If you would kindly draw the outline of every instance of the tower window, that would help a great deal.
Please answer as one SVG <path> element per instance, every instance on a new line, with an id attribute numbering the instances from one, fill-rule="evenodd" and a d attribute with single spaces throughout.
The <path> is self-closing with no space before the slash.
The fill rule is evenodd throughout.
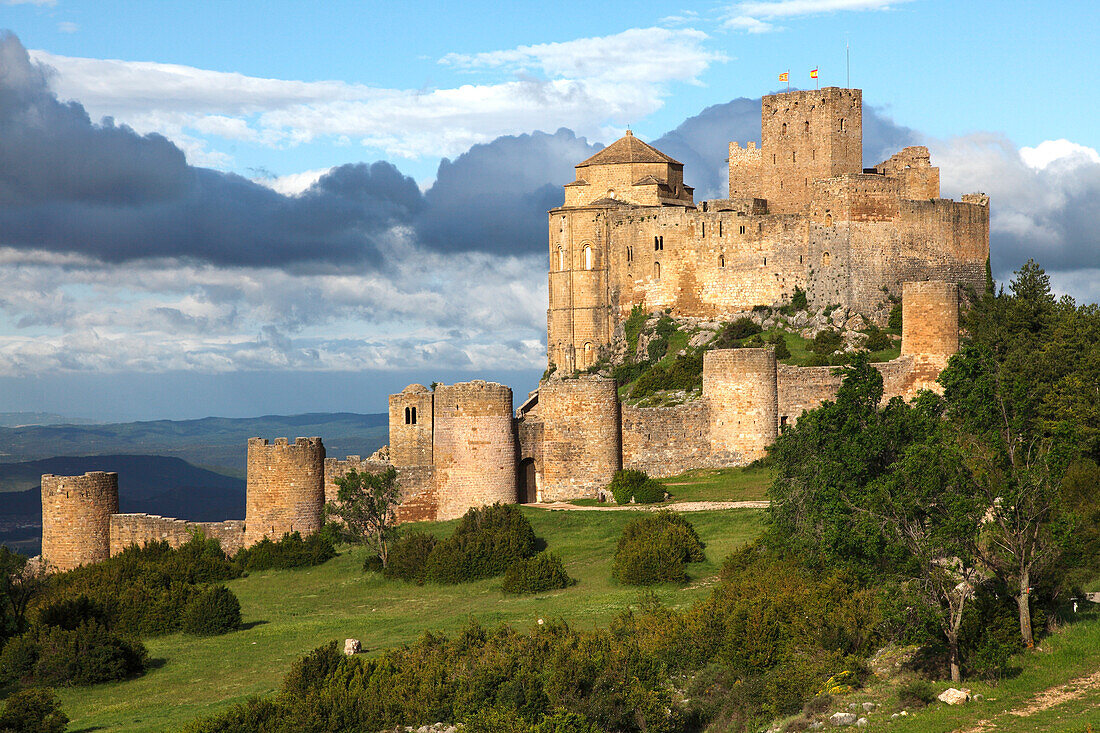
<path id="1" fill-rule="evenodd" d="M 776 164 L 776 154 L 773 153 L 773 164 Z"/>
<path id="2" fill-rule="evenodd" d="M 781 134 L 785 135 L 787 132 L 787 123 L 782 123 L 781 130 Z"/>
<path id="3" fill-rule="evenodd" d="M 822 257 L 822 262 L 823 266 L 829 266 L 831 258 L 829 252 L 823 252 Z"/>
<path id="4" fill-rule="evenodd" d="M 831 213 L 826 213 L 825 216 L 824 221 L 826 226 L 832 226 L 832 218 Z"/>
<path id="5" fill-rule="evenodd" d="M 723 234 L 723 230 L 722 228 L 723 226 L 721 221 L 719 221 L 718 237 L 719 236 L 720 238 Z"/>
<path id="6" fill-rule="evenodd" d="M 593 354 L 594 350 L 591 342 L 585 342 L 583 349 L 583 361 L 585 368 L 590 366 L 594 363 Z"/>
<path id="7" fill-rule="evenodd" d="M 566 264 L 565 253 L 563 248 L 559 246 L 558 251 L 558 270 L 563 272 L 566 268 Z"/>
<path id="8" fill-rule="evenodd" d="M 810 131 L 810 123 L 807 119 L 804 124 L 804 131 L 807 133 L 811 132 Z"/>
<path id="9" fill-rule="evenodd" d="M 663 251 L 663 236 L 654 236 L 654 251 Z"/>
<path id="10" fill-rule="evenodd" d="M 701 222 L 701 234 L 704 238 L 706 235 L 706 226 L 705 222 Z"/>
<path id="11" fill-rule="evenodd" d="M 796 160 L 796 152 L 792 150 L 791 157 L 792 162 L 795 162 Z"/>
<path id="12" fill-rule="evenodd" d="M 767 259 L 765 256 L 763 259 L 763 264 L 766 268 L 767 263 Z"/>
<path id="13" fill-rule="evenodd" d="M 842 117 L 839 121 L 839 130 L 840 132 L 844 132 L 844 122 L 845 122 L 843 118 Z"/>
<path id="14" fill-rule="evenodd" d="M 724 268 L 725 264 L 724 257 L 724 255 L 720 255 L 718 259 L 718 264 L 719 268 Z"/>
<path id="15" fill-rule="evenodd" d="M 739 233 L 743 235 L 744 233 L 745 235 L 746 230 L 744 225 L 741 225 L 739 228 Z"/>
<path id="16" fill-rule="evenodd" d="M 626 258 L 628 263 L 633 261 L 633 246 L 628 246 L 626 250 Z"/>
<path id="17" fill-rule="evenodd" d="M 654 262 L 653 271 L 654 280 L 660 280 L 661 276 L 661 269 L 660 262 Z"/>
<path id="18" fill-rule="evenodd" d="M 584 270 L 591 270 L 593 267 L 593 258 L 592 247 L 589 245 L 585 245 L 583 250 L 584 264 Z"/>
<path id="19" fill-rule="evenodd" d="M 410 408 L 411 424 L 417 424 L 417 412 L 415 406 Z"/>

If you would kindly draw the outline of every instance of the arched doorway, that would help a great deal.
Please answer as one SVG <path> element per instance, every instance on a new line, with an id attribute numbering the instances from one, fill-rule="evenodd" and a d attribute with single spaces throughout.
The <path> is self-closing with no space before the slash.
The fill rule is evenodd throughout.
<path id="1" fill-rule="evenodd" d="M 522 504 L 538 502 L 537 491 L 537 473 L 535 463 L 533 458 L 527 458 L 520 461 L 518 480 L 517 502 Z"/>

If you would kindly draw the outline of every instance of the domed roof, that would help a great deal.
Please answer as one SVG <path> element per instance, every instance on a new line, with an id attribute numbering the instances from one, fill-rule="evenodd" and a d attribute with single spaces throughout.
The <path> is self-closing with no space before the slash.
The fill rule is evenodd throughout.
<path id="1" fill-rule="evenodd" d="M 419 384 L 411 384 L 402 390 L 402 394 L 411 393 L 425 393 L 431 391 L 423 385 Z"/>

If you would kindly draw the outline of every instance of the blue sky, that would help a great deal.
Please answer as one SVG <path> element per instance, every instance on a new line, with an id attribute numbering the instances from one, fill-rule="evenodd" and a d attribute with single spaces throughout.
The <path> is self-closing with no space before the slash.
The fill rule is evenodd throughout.
<path id="1" fill-rule="evenodd" d="M 445 381 L 497 374 L 525 395 L 544 367 L 545 264 L 537 229 L 575 161 L 630 127 L 653 142 L 710 107 L 779 90 L 778 73 L 790 69 L 793 85 L 810 86 L 809 69 L 819 67 L 821 86 L 845 84 L 845 44 L 850 44 L 852 86 L 861 87 L 882 144 L 928 144 L 943 174 L 945 196 L 981 189 L 992 195 L 994 265 L 1001 280 L 1030 255 L 1048 267 L 1059 290 L 1093 302 L 1100 296 L 1100 248 L 1090 223 L 1100 211 L 1100 93 L 1096 70 L 1100 12 L 1090 3 L 783 0 L 665 4 L 591 3 L 116 2 L 0 0 L 0 27 L 13 33 L 1 44 L 0 88 L 26 90 L 35 103 L 54 120 L 11 199 L 0 207 L 0 410 L 35 409 L 117 419 L 344 409 L 379 412 L 406 374 Z M 728 131 L 686 175 L 702 191 L 718 196 L 723 141 L 752 139 L 759 122 L 735 105 L 719 109 Z M 29 117 L 10 100 L 0 119 L 24 126 Z M 150 215 L 162 202 L 179 199 L 170 216 Z"/>

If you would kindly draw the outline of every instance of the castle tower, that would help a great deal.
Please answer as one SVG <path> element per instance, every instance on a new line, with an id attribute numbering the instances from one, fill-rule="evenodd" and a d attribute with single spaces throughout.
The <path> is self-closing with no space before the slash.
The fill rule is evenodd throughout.
<path id="1" fill-rule="evenodd" d="M 735 142 L 730 144 L 729 171 L 729 199 L 754 197 L 767 199 L 769 213 L 799 213 L 806 209 L 813 181 L 862 171 L 862 92 L 858 89 L 827 87 L 819 90 L 795 91 L 763 96 L 762 103 L 760 148 L 743 149 Z"/>
<path id="2" fill-rule="evenodd" d="M 564 206 L 549 212 L 549 263 L 548 362 L 567 373 L 585 369 L 595 363 L 611 343 L 615 324 L 609 307 L 610 235 L 607 218 L 611 212 L 633 206 L 693 206 L 693 189 L 683 184 L 683 164 L 636 138 L 629 130 L 623 137 L 576 166 L 576 180 L 565 185 Z"/>
<path id="3" fill-rule="evenodd" d="M 959 293 L 957 284 L 940 281 L 903 282 L 902 310 L 903 320 L 902 355 L 934 355 L 942 357 L 944 362 L 959 349 Z"/>
<path id="4" fill-rule="evenodd" d="M 512 414 L 512 390 L 501 384 L 476 380 L 452 385 L 437 385 L 434 400 L 435 422 L 434 456 L 436 493 L 438 502 L 437 519 L 444 520 L 459 517 L 472 507 L 497 503 L 515 503 L 517 499 L 517 447 Z"/>
<path id="5" fill-rule="evenodd" d="M 543 423 L 542 478 L 539 501 L 554 501 L 596 497 L 598 490 L 606 486 L 622 465 L 620 406 L 615 381 L 597 377 L 583 376 L 577 379 L 551 380 L 540 383 L 538 410 Z"/>
<path id="6" fill-rule="evenodd" d="M 389 435 L 390 461 L 395 466 L 430 466 L 433 461 L 433 432 L 434 428 L 433 393 L 421 384 L 410 384 L 399 394 L 389 395 Z"/>
<path id="7" fill-rule="evenodd" d="M 748 463 L 764 456 L 767 448 L 776 439 L 778 432 L 778 400 L 777 363 L 774 348 L 744 348 L 705 351 L 703 367 L 703 397 L 708 403 L 710 439 L 714 455 L 739 463 Z"/>
<path id="8" fill-rule="evenodd" d="M 42 503 L 42 556 L 51 569 L 63 571 L 105 560 L 110 556 L 110 516 L 118 513 L 118 473 L 90 472 L 80 476 L 43 475 L 41 479 Z"/>
<path id="9" fill-rule="evenodd" d="M 306 438 L 299 437 L 293 445 L 285 438 L 277 438 L 272 445 L 266 439 L 249 438 L 247 448 L 245 547 L 249 546 L 266 537 L 277 540 L 287 533 L 297 531 L 304 535 L 316 532 L 321 528 L 324 502 L 324 468 L 325 450 L 320 437 Z"/>

